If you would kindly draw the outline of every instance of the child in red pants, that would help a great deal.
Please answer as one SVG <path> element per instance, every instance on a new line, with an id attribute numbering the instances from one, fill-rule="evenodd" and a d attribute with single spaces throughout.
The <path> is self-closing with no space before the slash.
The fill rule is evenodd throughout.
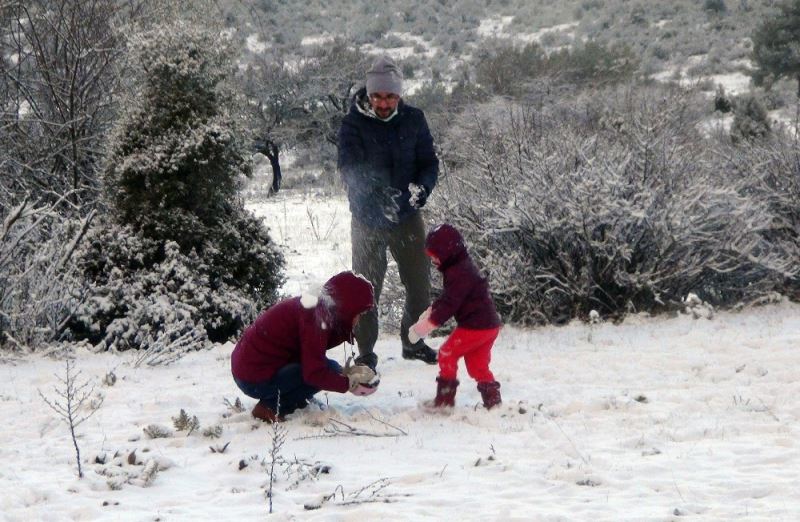
<path id="1" fill-rule="evenodd" d="M 454 316 L 458 325 L 439 350 L 438 360 L 440 371 L 437 381 L 437 394 L 433 402 L 434 407 L 453 407 L 458 383 L 457 377 L 457 364 L 460 357 L 464 358 L 468 374 L 478 382 L 477 386 L 482 396 L 484 406 L 489 409 L 501 403 L 500 387 L 489 368 L 492 347 L 500 331 L 501 322 L 488 289 L 487 280 L 479 272 L 469 255 L 460 232 L 450 225 L 444 224 L 432 230 L 426 238 L 426 251 L 432 262 L 443 275 L 443 293 L 410 329 L 409 336 L 412 343 L 428 334 Z"/>

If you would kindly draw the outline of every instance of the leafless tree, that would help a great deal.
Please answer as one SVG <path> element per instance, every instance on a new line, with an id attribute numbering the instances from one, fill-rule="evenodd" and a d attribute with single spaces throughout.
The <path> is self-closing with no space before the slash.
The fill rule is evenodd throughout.
<path id="1" fill-rule="evenodd" d="M 64 218 L 61 207 L 69 205 L 70 192 L 51 203 L 33 202 L 25 198 L 5 215 L 0 214 L 3 221 L 0 227 L 0 347 L 6 346 L 25 351 L 58 339 L 66 327 L 80 299 L 72 258 L 95 215 L 95 210 L 80 218 Z"/>
<path id="2" fill-rule="evenodd" d="M 351 100 L 357 89 L 364 84 L 365 73 L 368 67 L 369 58 L 344 39 L 337 39 L 314 50 L 308 58 L 304 60 L 299 68 L 303 89 L 301 96 L 306 117 L 299 122 L 298 131 L 299 137 L 314 141 L 323 140 L 332 145 L 336 146 L 338 129 L 342 119 L 349 109 Z"/>
<path id="3" fill-rule="evenodd" d="M 273 57 L 261 56 L 239 75 L 245 97 L 246 113 L 250 122 L 250 131 L 253 138 L 254 150 L 263 154 L 269 159 L 273 174 L 273 179 L 270 193 L 276 193 L 280 189 L 282 177 L 280 154 L 292 147 L 294 137 L 291 131 L 291 121 L 300 108 L 299 95 L 299 78 L 289 64 L 280 62 Z"/>
<path id="4" fill-rule="evenodd" d="M 102 152 L 103 138 L 115 116 L 119 88 L 124 80 L 123 62 L 125 41 L 121 28 L 144 11 L 145 0 L 99 0 L 88 2 L 77 0 L 18 0 L 3 3 L 0 8 L 0 168 L 4 172 L 0 184 L 0 202 L 30 192 L 34 197 L 71 192 L 73 201 L 92 199 L 98 189 L 97 164 Z"/>
<path id="5" fill-rule="evenodd" d="M 337 39 L 322 46 L 317 47 L 302 55 L 293 57 L 265 55 L 255 58 L 253 63 L 239 77 L 247 100 L 247 112 L 250 116 L 252 134 L 254 138 L 255 150 L 264 154 L 270 161 L 273 172 L 273 192 L 279 189 L 282 176 L 279 153 L 298 147 L 314 150 L 326 147 L 331 152 L 336 145 L 336 137 L 341 120 L 349 109 L 352 97 L 363 80 L 367 65 L 367 58 L 351 44 L 341 39 Z"/>
<path id="6" fill-rule="evenodd" d="M 74 363 L 71 359 L 66 359 L 64 376 L 55 375 L 62 386 L 54 386 L 54 390 L 59 399 L 49 399 L 39 390 L 39 394 L 42 399 L 68 426 L 75 451 L 78 477 L 83 478 L 79 446 L 77 440 L 76 429 L 96 412 L 102 404 L 102 396 L 94 402 L 89 401 L 95 388 L 87 381 L 83 382 L 78 381 L 81 371 L 75 372 Z M 85 405 L 89 406 L 90 410 L 86 411 Z"/>

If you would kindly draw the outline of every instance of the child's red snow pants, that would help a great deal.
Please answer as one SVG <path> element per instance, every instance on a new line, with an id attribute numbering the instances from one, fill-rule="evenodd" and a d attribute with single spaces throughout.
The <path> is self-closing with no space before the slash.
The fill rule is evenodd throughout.
<path id="1" fill-rule="evenodd" d="M 457 327 L 440 348 L 438 354 L 438 360 L 440 371 L 439 376 L 443 379 L 456 379 L 458 370 L 457 363 L 460 358 L 464 357 L 466 367 L 469 375 L 478 382 L 492 382 L 496 380 L 489 368 L 492 347 L 500 331 L 500 327 L 491 329 L 475 330 Z"/>

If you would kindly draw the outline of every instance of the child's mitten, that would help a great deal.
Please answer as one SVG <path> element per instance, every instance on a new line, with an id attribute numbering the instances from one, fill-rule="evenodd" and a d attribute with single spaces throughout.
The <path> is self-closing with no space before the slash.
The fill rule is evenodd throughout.
<path id="1" fill-rule="evenodd" d="M 410 327 L 408 336 L 411 343 L 416 344 L 420 340 L 428 336 L 437 326 L 426 317 L 421 317 L 419 321 Z"/>

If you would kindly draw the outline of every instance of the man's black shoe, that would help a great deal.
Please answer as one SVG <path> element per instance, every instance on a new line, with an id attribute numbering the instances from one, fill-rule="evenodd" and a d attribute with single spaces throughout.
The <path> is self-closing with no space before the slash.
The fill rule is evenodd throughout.
<path id="1" fill-rule="evenodd" d="M 355 358 L 354 363 L 367 366 L 376 372 L 376 370 L 378 359 L 377 355 L 373 352 L 361 355 Z"/>
<path id="2" fill-rule="evenodd" d="M 436 351 L 426 345 L 423 341 L 419 341 L 417 344 L 408 346 L 403 346 L 402 353 L 402 357 L 405 359 L 413 359 L 420 360 L 428 364 L 436 364 L 438 356 Z"/>

